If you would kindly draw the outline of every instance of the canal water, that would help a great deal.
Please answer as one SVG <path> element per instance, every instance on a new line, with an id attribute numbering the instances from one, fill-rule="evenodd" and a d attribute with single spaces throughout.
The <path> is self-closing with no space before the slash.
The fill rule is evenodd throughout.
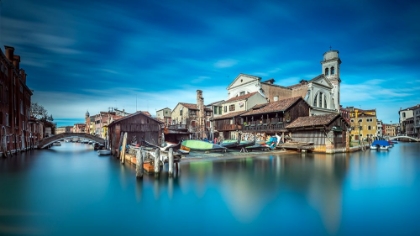
<path id="1" fill-rule="evenodd" d="M 258 155 L 250 153 L 249 157 L 225 159 L 216 158 L 191 161 L 187 159 L 181 163 L 179 171 L 173 178 L 169 178 L 166 171 L 158 177 L 146 176 L 141 180 L 135 180 L 135 166 L 127 163 L 123 165 L 115 158 L 108 156 L 98 156 L 90 144 L 66 143 L 47 150 L 35 150 L 0 160 L 0 235 L 203 235 L 398 235 L 420 235 L 420 143 L 400 143 L 388 151 L 365 151 L 348 154 L 270 154 Z"/>

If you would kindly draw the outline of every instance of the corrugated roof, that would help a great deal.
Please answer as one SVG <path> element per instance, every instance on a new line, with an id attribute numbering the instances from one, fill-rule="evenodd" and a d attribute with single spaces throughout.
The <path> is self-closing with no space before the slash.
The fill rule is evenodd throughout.
<path id="1" fill-rule="evenodd" d="M 299 117 L 290 124 L 285 127 L 288 128 L 295 128 L 312 126 L 316 126 L 327 125 L 331 123 L 337 116 L 340 116 L 340 114 L 328 114 L 326 115 L 309 116 L 305 117 Z"/>
<path id="2" fill-rule="evenodd" d="M 303 98 L 299 96 L 300 97 L 295 97 L 284 99 L 282 99 L 278 101 L 272 102 L 265 104 L 258 104 L 254 106 L 251 110 L 241 115 L 242 116 L 255 115 L 260 114 L 264 114 L 287 110 L 290 107 L 295 103 L 301 99 L 303 100 Z M 264 105 L 266 106 L 261 106 Z"/>
<path id="3" fill-rule="evenodd" d="M 224 103 L 230 102 L 242 100 L 244 100 L 256 94 L 258 92 L 253 92 L 251 93 L 250 93 L 243 95 L 235 97 L 229 99 Z"/>

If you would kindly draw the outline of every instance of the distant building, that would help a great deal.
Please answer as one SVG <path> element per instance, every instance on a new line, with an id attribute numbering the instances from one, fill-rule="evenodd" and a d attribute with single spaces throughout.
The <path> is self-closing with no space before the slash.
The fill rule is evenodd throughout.
<path id="1" fill-rule="evenodd" d="M 56 129 L 56 134 L 67 133 L 71 133 L 73 128 L 73 126 L 62 126 L 57 128 Z"/>
<path id="2" fill-rule="evenodd" d="M 74 124 L 73 128 L 73 132 L 76 133 L 85 133 L 86 124 L 80 123 L 76 123 L 78 124 Z"/>
<path id="3" fill-rule="evenodd" d="M 164 123 L 167 128 L 171 123 L 171 112 L 172 112 L 170 108 L 167 107 L 156 111 L 156 118 Z"/>
<path id="4" fill-rule="evenodd" d="M 420 103 L 415 106 L 399 110 L 399 117 L 400 131 L 399 131 L 402 135 L 406 135 L 415 137 L 419 135 L 420 121 Z M 417 114 L 414 114 L 416 110 Z M 409 128 L 407 126 L 408 124 Z"/>
<path id="5" fill-rule="evenodd" d="M 343 108 L 348 111 L 350 115 L 351 134 L 354 138 L 354 140 L 372 140 L 378 138 L 378 130 L 377 125 L 378 123 L 376 115 L 376 109 L 363 110 L 363 109 L 351 107 Z"/>

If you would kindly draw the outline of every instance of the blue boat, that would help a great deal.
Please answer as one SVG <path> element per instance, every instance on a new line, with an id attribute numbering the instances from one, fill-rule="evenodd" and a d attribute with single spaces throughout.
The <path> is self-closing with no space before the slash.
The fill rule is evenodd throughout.
<path id="1" fill-rule="evenodd" d="M 384 140 L 376 140 L 371 144 L 370 149 L 373 150 L 388 150 L 390 147 L 390 145 L 388 141 Z"/>

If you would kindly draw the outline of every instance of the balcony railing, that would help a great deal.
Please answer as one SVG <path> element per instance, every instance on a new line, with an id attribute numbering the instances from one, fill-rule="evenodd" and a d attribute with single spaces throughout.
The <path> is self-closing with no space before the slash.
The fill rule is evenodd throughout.
<path id="1" fill-rule="evenodd" d="M 187 130 L 188 128 L 186 124 L 177 124 L 173 125 L 170 125 L 169 124 L 168 129 L 173 130 Z"/>
<path id="2" fill-rule="evenodd" d="M 225 131 L 240 130 L 242 129 L 242 125 L 230 124 L 226 124 L 222 125 L 216 125 L 215 128 L 216 130 L 221 131 Z"/>

